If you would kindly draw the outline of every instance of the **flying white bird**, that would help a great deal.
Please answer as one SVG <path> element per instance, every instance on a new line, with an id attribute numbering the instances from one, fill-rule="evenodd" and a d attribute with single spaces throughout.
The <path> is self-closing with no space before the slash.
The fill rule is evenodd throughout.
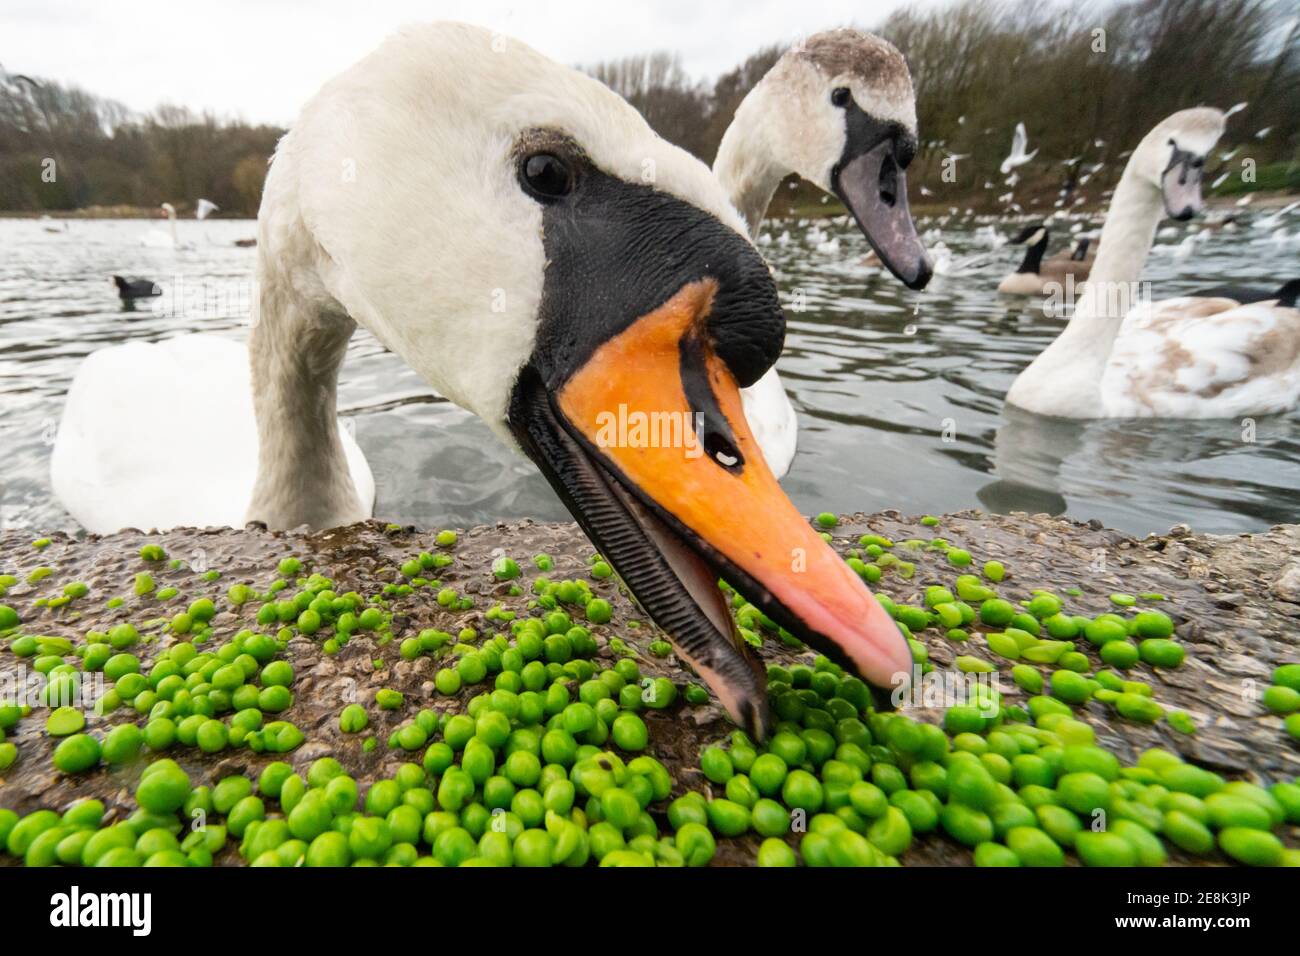
<path id="1" fill-rule="evenodd" d="M 1224 119 L 1227 119 L 1246 108 L 1248 103 L 1244 101 L 1233 106 L 1224 112 Z"/>
<path id="2" fill-rule="evenodd" d="M 1255 224 L 1256 228 L 1271 229 L 1280 224 L 1282 219 L 1291 212 L 1300 207 L 1300 200 L 1289 204 L 1281 208 L 1274 213 L 1258 220 Z"/>
<path id="3" fill-rule="evenodd" d="M 1271 132 L 1272 128 L 1270 125 L 1269 127 L 1265 127 L 1259 130 L 1255 135 L 1256 138 L 1261 140 L 1267 136 Z"/>
<path id="4" fill-rule="evenodd" d="M 219 206 L 212 202 L 201 197 L 197 202 L 196 206 L 195 215 L 196 219 L 203 220 L 207 218 L 212 212 L 219 211 Z"/>
<path id="5" fill-rule="evenodd" d="M 1026 153 L 1027 141 L 1027 133 L 1023 122 L 1017 124 L 1013 136 L 1011 152 L 1002 163 L 1000 169 L 1001 173 L 1005 175 L 1015 168 L 1029 161 L 1037 154 L 1039 149 Z"/>

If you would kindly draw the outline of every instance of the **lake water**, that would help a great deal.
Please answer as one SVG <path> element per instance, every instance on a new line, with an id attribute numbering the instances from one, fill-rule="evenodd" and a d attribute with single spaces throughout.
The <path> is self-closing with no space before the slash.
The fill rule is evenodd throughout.
<path id="1" fill-rule="evenodd" d="M 929 245 L 941 240 L 965 266 L 963 276 L 938 277 L 920 294 L 861 263 L 867 243 L 844 221 L 771 221 L 766 231 L 789 242 L 764 244 L 788 307 L 801 295 L 805 309 L 790 312 L 786 349 L 778 366 L 800 417 L 800 451 L 784 485 L 801 510 L 939 512 L 968 508 L 1062 512 L 1142 535 L 1183 521 L 1203 532 L 1240 532 L 1300 520 L 1300 413 L 1258 419 L 1250 436 L 1239 421 L 1051 421 L 1004 408 L 1002 397 L 1016 374 L 1059 332 L 1064 320 L 1043 315 L 1042 304 L 996 295 L 996 283 L 1021 257 L 1017 246 L 993 250 L 977 227 L 923 221 Z M 65 394 L 80 360 L 93 349 L 132 339 L 157 340 L 193 330 L 244 336 L 255 249 L 235 247 L 234 240 L 255 235 L 255 223 L 225 220 L 177 223 L 183 250 L 145 247 L 140 238 L 161 222 L 0 220 L 0 519 L 6 527 L 74 530 L 75 524 L 50 493 L 48 461 Z M 377 517 L 421 526 L 466 525 L 513 518 L 566 519 L 568 515 L 532 465 L 500 446 L 482 423 L 434 394 L 402 361 L 360 331 L 351 344 L 340 382 L 340 407 L 372 465 L 378 488 Z M 1145 273 L 1158 298 L 1230 281 L 1274 286 L 1300 273 L 1300 215 L 1281 228 L 1256 227 L 1208 238 L 1187 259 L 1171 254 L 1188 227 L 1164 233 Z M 115 273 L 152 278 L 169 292 L 159 304 L 124 313 L 108 277 Z M 156 436 L 158 455 L 177 455 L 176 440 L 186 438 L 200 475 L 203 447 L 197 436 Z M 838 249 L 818 248 L 822 234 L 838 241 Z"/>

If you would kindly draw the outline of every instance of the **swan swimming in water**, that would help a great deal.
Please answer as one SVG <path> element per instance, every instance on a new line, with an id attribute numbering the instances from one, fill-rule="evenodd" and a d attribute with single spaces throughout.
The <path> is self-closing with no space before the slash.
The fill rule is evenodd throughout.
<path id="1" fill-rule="evenodd" d="M 747 427 L 738 390 L 765 374 L 779 352 L 785 324 L 771 275 L 710 169 L 655 135 L 638 113 L 597 81 L 511 41 L 503 53 L 489 31 L 455 23 L 406 29 L 322 88 L 278 146 L 259 213 L 258 294 L 249 348 L 258 436 L 257 477 L 246 516 L 275 528 L 336 526 L 368 515 L 335 421 L 337 378 L 350 336 L 361 324 L 445 396 L 483 419 L 501 438 L 531 458 L 640 603 L 745 729 L 761 738 L 771 726 L 762 670 L 737 635 L 717 578 L 733 581 L 764 613 L 876 685 L 888 686 L 913 663 L 898 627 L 856 575 L 784 496 Z M 184 454 L 146 455 L 150 420 L 118 411 L 117 427 L 85 452 L 115 457 L 120 468 L 100 493 L 109 498 L 145 471 L 171 468 L 175 482 L 200 482 L 225 456 L 209 436 L 205 461 Z M 623 408 L 689 421 L 694 443 L 646 445 L 608 439 L 606 417 Z M 188 397 L 183 389 L 151 396 L 156 406 Z M 199 409 L 189 435 L 218 423 Z M 641 181 L 646 159 L 656 163 L 655 185 Z M 70 401 L 61 432 L 79 407 Z M 341 177 L 347 159 L 360 175 Z M 792 571 L 794 548 L 806 573 Z"/>
<path id="2" fill-rule="evenodd" d="M 1101 235 L 1100 246 L 1090 278 L 1064 331 L 1013 381 L 1006 402 L 1039 414 L 1070 418 L 1133 417 L 1206 418 L 1273 413 L 1286 410 L 1300 402 L 1300 314 L 1292 300 L 1265 299 L 1249 301 L 1224 295 L 1188 296 L 1137 304 L 1134 292 L 1159 222 L 1166 214 L 1187 221 L 1202 207 L 1200 188 L 1204 160 L 1223 132 L 1223 114 L 1214 108 L 1194 108 L 1170 115 L 1149 132 L 1130 158 L 1115 192 Z"/>
<path id="3" fill-rule="evenodd" d="M 784 178 L 794 173 L 843 201 L 881 262 L 911 289 L 925 288 L 933 270 L 917 234 L 908 209 L 905 170 L 918 148 L 915 98 L 910 72 L 900 51 L 881 38 L 851 29 L 838 29 L 811 35 L 783 55 L 742 101 L 719 146 L 713 171 L 748 224 L 751 237 L 757 237 L 774 193 Z M 752 387 L 741 391 L 746 415 L 774 473 L 780 478 L 788 471 L 797 447 L 797 417 L 774 367 Z M 805 237 L 821 255 L 838 255 L 841 243 L 814 224 Z"/>
<path id="4" fill-rule="evenodd" d="M 146 247 L 180 250 L 192 248 L 189 244 L 181 242 L 178 237 L 176 223 L 177 217 L 175 208 L 170 202 L 164 202 L 159 207 L 168 220 L 168 229 L 164 230 L 155 228 L 147 231 L 140 237 L 140 244 Z"/>

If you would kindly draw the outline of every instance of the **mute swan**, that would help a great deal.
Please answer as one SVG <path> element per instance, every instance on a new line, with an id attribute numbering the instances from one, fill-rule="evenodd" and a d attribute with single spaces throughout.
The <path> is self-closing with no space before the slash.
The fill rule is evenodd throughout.
<path id="1" fill-rule="evenodd" d="M 918 146 L 915 98 L 908 64 L 898 50 L 880 37 L 850 29 L 837 29 L 810 36 L 785 53 L 745 97 L 721 140 L 713 171 L 746 221 L 751 237 L 757 237 L 772 198 L 781 181 L 793 173 L 842 199 L 882 263 L 911 289 L 923 289 L 933 272 L 917 234 L 908 209 L 905 172 Z M 797 447 L 797 418 L 774 366 L 752 387 L 741 391 L 746 415 L 774 473 L 780 478 L 787 472 Z M 821 254 L 838 254 L 841 244 L 814 225 L 807 238 Z"/>
<path id="2" fill-rule="evenodd" d="M 740 642 L 716 580 L 723 575 L 775 620 L 876 685 L 888 686 L 911 670 L 911 656 L 898 628 L 857 576 L 785 498 L 748 429 L 738 391 L 764 374 L 780 351 L 785 324 L 772 277 L 710 169 L 655 135 L 637 112 L 597 81 L 481 28 L 446 23 L 405 29 L 321 89 L 277 148 L 259 212 L 258 293 L 249 347 L 258 435 L 257 478 L 247 516 L 274 528 L 334 526 L 366 517 L 365 490 L 355 486 L 335 419 L 337 373 L 355 326 L 364 326 L 443 395 L 482 418 L 504 440 L 531 458 L 637 599 L 745 729 L 761 737 L 770 725 L 762 670 Z M 658 442 L 611 430 L 612 419 L 637 413 L 679 423 L 678 441 Z M 656 170 L 653 185 L 642 178 L 648 160 Z"/>
<path id="3" fill-rule="evenodd" d="M 247 347 L 240 342 L 215 334 L 190 334 L 155 343 L 133 342 L 94 351 L 80 365 L 68 394 L 51 457 L 51 484 L 56 495 L 75 520 L 94 533 L 109 533 L 125 527 L 153 528 L 242 526 L 256 476 L 258 450 Z M 339 423 L 339 436 L 359 498 L 373 504 L 375 483 L 363 454 L 350 433 Z M 199 437 L 208 451 L 199 462 L 182 455 L 148 453 L 189 436 Z"/>
<path id="4" fill-rule="evenodd" d="M 1014 244 L 1024 243 L 1026 247 L 1025 255 L 1017 271 L 1004 277 L 997 289 L 998 293 L 1022 295 L 1044 295 L 1051 291 L 1050 286 L 1063 286 L 1070 276 L 1075 283 L 1082 283 L 1088 276 L 1092 265 L 1084 258 L 1076 259 L 1072 256 L 1065 258 L 1043 258 L 1050 239 L 1050 231 L 1046 224 L 1029 225 L 1010 241 Z"/>
<path id="5" fill-rule="evenodd" d="M 160 208 L 168 220 L 168 230 L 154 228 L 147 231 L 140 237 L 140 244 L 147 247 L 156 248 L 180 248 L 176 228 L 176 215 L 174 205 L 165 202 L 161 204 Z"/>
<path id="6" fill-rule="evenodd" d="M 1135 417 L 1206 418 L 1272 413 L 1292 408 L 1300 398 L 1300 311 L 1277 300 L 1243 303 L 1230 298 L 1188 296 L 1135 305 L 1137 282 L 1159 222 L 1165 213 L 1186 221 L 1201 208 L 1200 186 L 1204 159 L 1223 132 L 1223 114 L 1216 109 L 1196 108 L 1175 113 L 1158 124 L 1133 152 L 1117 187 L 1103 228 L 1097 260 L 1067 328 L 1013 381 L 1006 402 L 1036 413 L 1070 418 Z"/>

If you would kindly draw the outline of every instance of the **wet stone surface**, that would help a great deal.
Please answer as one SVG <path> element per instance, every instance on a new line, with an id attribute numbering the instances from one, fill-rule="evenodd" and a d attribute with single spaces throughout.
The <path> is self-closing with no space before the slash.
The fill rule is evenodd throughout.
<path id="1" fill-rule="evenodd" d="M 991 515 L 965 511 L 943 516 L 937 528 L 893 512 L 845 517 L 833 531 L 835 548 L 844 554 L 866 532 L 894 539 L 896 553 L 916 565 L 910 580 L 888 571 L 875 587 L 900 603 L 923 604 L 924 590 L 996 558 L 1008 568 L 999 595 L 1018 602 L 1040 587 L 1062 596 L 1068 613 L 1091 615 L 1117 610 L 1108 595 L 1159 592 L 1168 600 L 1138 603 L 1170 614 L 1188 658 L 1177 670 L 1156 670 L 1139 663 L 1131 675 L 1148 682 L 1165 710 L 1186 710 L 1198 725 L 1195 736 L 1126 720 L 1095 700 L 1075 712 L 1094 727 L 1099 742 L 1128 765 L 1146 747 L 1161 746 L 1230 777 L 1267 783 L 1300 774 L 1300 748 L 1258 701 L 1274 666 L 1300 658 L 1300 526 L 1279 526 L 1254 535 L 1207 536 L 1180 527 L 1145 539 L 1045 515 Z M 211 645 L 256 625 L 257 600 L 235 608 L 225 594 L 240 581 L 260 592 L 278 577 L 276 563 L 291 554 L 303 561 L 303 571 L 334 579 L 336 593 L 376 594 L 384 585 L 403 582 L 399 566 L 420 551 L 435 551 L 434 534 L 370 522 L 319 533 L 183 529 L 155 535 L 128 530 L 107 537 L 52 535 L 50 545 L 38 550 L 29 531 L 0 533 L 0 571 L 20 579 L 0 600 L 19 611 L 23 625 L 10 634 L 57 635 L 80 643 L 86 633 L 130 620 L 145 640 L 131 648 L 146 673 L 155 656 L 177 641 L 163 623 L 201 596 L 215 601 Z M 461 531 L 452 565 L 430 574 L 476 603 L 471 611 L 449 610 L 437 604 L 435 588 L 391 599 L 393 639 L 384 645 L 360 631 L 333 656 L 321 651 L 326 632 L 291 639 L 282 654 L 295 668 L 294 703 L 281 717 L 298 725 L 307 741 L 287 756 L 229 749 L 213 755 L 178 745 L 167 751 L 199 785 L 237 772 L 255 779 L 267 763 L 283 758 L 302 775 L 318 756 L 335 756 L 364 789 L 422 755 L 385 746 L 389 734 L 423 708 L 458 711 L 486 685 L 467 686 L 451 698 L 434 690 L 434 659 L 402 660 L 397 645 L 423 629 L 509 631 L 484 615 L 496 603 L 526 616 L 537 552 L 554 558 L 550 580 L 586 577 L 593 548 L 575 525 L 522 521 Z M 43 807 L 60 810 L 79 798 L 96 796 L 108 805 L 107 823 L 134 812 L 133 790 L 148 759 L 69 776 L 55 770 L 42 707 L 7 731 L 19 757 L 0 777 L 0 805 L 24 813 Z M 674 793 L 710 787 L 698 768 L 699 750 L 735 729 L 716 701 L 693 707 L 679 698 L 669 710 L 642 712 L 651 736 L 648 752 L 662 761 L 676 780 Z M 659 660 L 646 650 L 659 633 L 612 579 L 590 581 L 592 592 L 612 603 L 612 621 L 592 629 L 605 667 L 617 659 L 605 642 L 616 634 L 636 650 L 643 674 L 668 676 L 680 685 L 696 680 L 671 657 Z M 1005 704 L 1023 703 L 1026 696 L 1009 678 L 1009 663 L 991 656 L 976 624 L 968 641 L 956 644 L 934 627 L 919 634 L 936 669 L 949 668 L 957 655 L 973 655 L 998 663 Z M 902 859 L 903 864 L 970 864 L 970 851 L 936 834 L 920 837 Z M 902 541 L 939 536 L 973 554 L 971 569 L 953 569 L 942 550 L 904 549 Z M 752 864 L 759 837 L 719 840 L 716 864 Z M 791 649 L 769 635 L 760 653 L 768 663 L 812 663 L 813 651 Z M 517 559 L 523 572 L 519 597 L 491 574 L 492 560 L 503 553 Z M 133 595 L 133 577 L 143 570 L 180 593 L 167 602 Z M 131 707 L 122 707 L 104 716 L 87 715 L 87 732 L 100 736 L 119 723 L 144 720 Z M 365 706 L 371 725 L 362 734 L 342 734 L 337 715 L 351 701 Z M 73 580 L 89 584 L 90 593 L 57 610 L 33 608 L 34 600 L 59 596 Z M 0 687 L 13 686 L 27 665 L 0 640 Z M 381 687 L 405 694 L 402 707 L 382 711 L 373 701 Z M 169 561 L 144 563 L 138 551 L 144 543 L 162 545 Z M 937 723 L 943 711 L 904 705 L 910 716 Z M 1104 667 L 1091 644 L 1078 642 L 1095 670 Z M 42 565 L 55 570 L 35 585 L 25 579 Z M 239 863 L 232 840 L 216 862 Z M 366 753 L 362 740 L 373 733 L 379 745 Z M 104 607 L 116 595 L 126 598 L 121 608 Z M 218 570 L 221 578 L 207 582 L 201 571 Z M 171 571 L 169 560 L 182 559 L 188 567 Z M 1174 853 L 1171 862 L 1195 862 Z M 661 833 L 670 830 L 660 811 Z"/>

